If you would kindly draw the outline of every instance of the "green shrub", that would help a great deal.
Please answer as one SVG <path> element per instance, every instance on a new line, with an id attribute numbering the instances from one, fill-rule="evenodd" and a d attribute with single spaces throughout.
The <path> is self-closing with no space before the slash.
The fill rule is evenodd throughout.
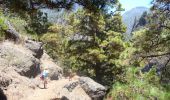
<path id="1" fill-rule="evenodd" d="M 107 98 L 111 98 L 113 100 L 169 100 L 170 98 L 170 91 L 166 89 L 166 88 L 170 86 L 168 86 L 165 88 L 159 84 L 159 79 L 155 74 L 155 69 L 153 69 L 149 72 L 145 74 L 143 74 L 137 69 L 139 68 L 129 68 L 127 71 L 126 80 L 127 78 L 127 83 L 124 84 L 117 82 L 113 85 L 112 90 L 108 95 Z"/>

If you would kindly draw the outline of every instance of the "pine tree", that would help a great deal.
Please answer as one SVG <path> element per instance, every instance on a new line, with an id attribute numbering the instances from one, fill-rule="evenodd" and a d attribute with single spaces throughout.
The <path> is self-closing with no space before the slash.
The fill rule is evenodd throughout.
<path id="1" fill-rule="evenodd" d="M 113 81 L 116 76 L 116 75 L 121 74 L 121 70 L 122 69 L 117 66 L 117 61 L 119 58 L 120 52 L 124 50 L 124 43 L 122 39 L 122 33 L 126 32 L 125 31 L 125 28 L 122 23 L 120 14 L 116 14 L 113 16 L 107 16 L 101 13 L 92 13 L 85 10 L 85 11 L 80 10 L 80 11 L 71 17 L 72 19 L 70 23 L 71 24 L 73 24 L 74 28 L 74 33 L 73 38 L 71 38 L 68 42 L 68 46 L 66 50 L 68 54 L 71 61 L 71 66 L 77 70 L 93 77 L 99 82 L 106 85 L 110 85 Z"/>

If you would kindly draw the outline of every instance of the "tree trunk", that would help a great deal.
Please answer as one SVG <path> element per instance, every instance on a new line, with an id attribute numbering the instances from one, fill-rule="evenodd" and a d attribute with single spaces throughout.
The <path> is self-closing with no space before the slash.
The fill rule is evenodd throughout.
<path id="1" fill-rule="evenodd" d="M 95 74 L 97 82 L 102 83 L 102 75 L 101 71 L 100 66 L 96 66 L 95 69 Z"/>

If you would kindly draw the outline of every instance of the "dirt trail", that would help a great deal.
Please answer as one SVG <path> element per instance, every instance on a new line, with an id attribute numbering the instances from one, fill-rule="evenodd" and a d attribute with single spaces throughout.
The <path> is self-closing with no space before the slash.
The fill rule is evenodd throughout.
<path id="1" fill-rule="evenodd" d="M 38 88 L 37 87 L 33 93 L 28 95 L 27 97 L 22 99 L 23 100 L 51 100 L 55 99 L 56 100 L 55 97 L 56 99 L 59 95 L 59 93 L 57 92 L 61 91 L 63 86 L 69 82 L 69 80 L 67 79 L 60 79 L 62 80 L 54 81 L 50 81 L 47 86 L 47 89 L 45 89 L 41 88 L 42 86 L 43 88 L 43 83 L 40 85 L 40 88 Z"/>

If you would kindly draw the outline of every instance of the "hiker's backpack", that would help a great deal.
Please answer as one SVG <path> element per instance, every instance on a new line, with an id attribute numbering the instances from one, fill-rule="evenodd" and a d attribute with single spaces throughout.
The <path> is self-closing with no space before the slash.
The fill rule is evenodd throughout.
<path id="1" fill-rule="evenodd" d="M 46 77 L 48 76 L 48 71 L 46 70 L 44 70 L 42 74 L 45 78 Z"/>

